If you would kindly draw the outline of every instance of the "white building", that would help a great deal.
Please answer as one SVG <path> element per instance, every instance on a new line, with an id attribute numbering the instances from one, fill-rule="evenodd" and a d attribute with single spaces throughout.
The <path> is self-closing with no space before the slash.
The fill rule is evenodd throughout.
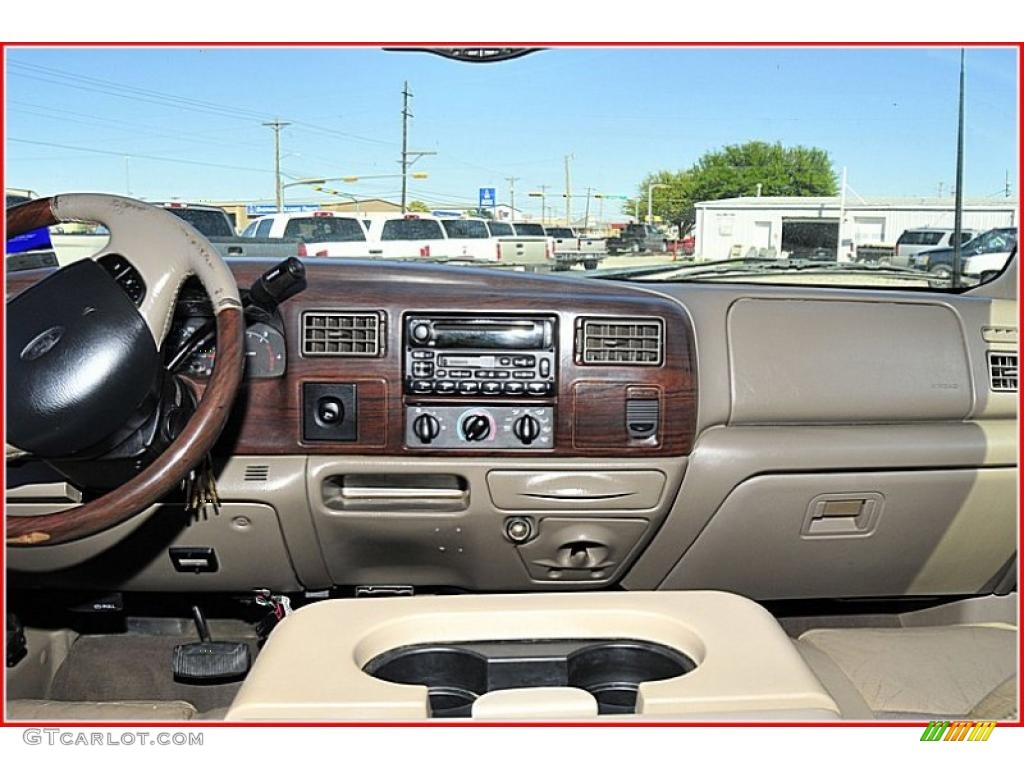
<path id="1" fill-rule="evenodd" d="M 837 197 L 742 197 L 697 203 L 694 233 L 697 260 L 714 260 L 747 255 L 753 250 L 762 255 L 806 254 L 821 249 L 835 253 L 838 247 L 841 260 L 852 259 L 858 246 L 892 246 L 905 229 L 925 227 L 952 228 L 954 223 L 953 201 L 949 199 L 847 198 L 845 204 Z M 962 228 L 979 231 L 1018 224 L 1017 200 L 1008 199 L 964 201 Z"/>

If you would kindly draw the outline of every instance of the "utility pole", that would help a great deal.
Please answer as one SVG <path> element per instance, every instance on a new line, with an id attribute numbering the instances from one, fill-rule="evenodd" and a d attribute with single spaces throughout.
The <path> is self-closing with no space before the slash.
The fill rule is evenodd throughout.
<path id="1" fill-rule="evenodd" d="M 963 166 L 964 132 L 964 51 L 961 47 L 959 86 L 959 98 L 956 167 L 954 224 L 953 247 L 953 264 L 952 287 L 956 289 L 960 285 L 961 255 L 962 208 L 963 198 Z"/>
<path id="2" fill-rule="evenodd" d="M 844 226 L 846 215 L 847 170 L 845 165 L 842 170 L 839 210 L 839 216 L 837 236 L 837 263 L 844 263 L 848 260 L 843 257 L 843 246 Z"/>
<path id="3" fill-rule="evenodd" d="M 586 187 L 586 204 L 585 209 L 584 224 L 583 229 L 584 233 L 588 230 L 589 226 L 589 222 L 590 204 L 591 196 L 593 189 L 592 187 Z"/>
<path id="4" fill-rule="evenodd" d="M 409 89 L 408 81 L 405 81 L 402 93 L 403 97 L 402 122 L 402 146 L 400 163 L 401 169 L 401 210 L 404 215 L 407 211 L 407 186 L 409 169 L 421 156 L 436 155 L 436 151 L 409 151 L 408 146 L 408 120 L 413 116 L 409 109 L 409 100 L 413 95 Z"/>
<path id="5" fill-rule="evenodd" d="M 515 206 L 514 202 L 515 198 L 515 182 L 519 180 L 519 177 L 506 177 L 506 181 L 509 181 L 510 201 L 510 215 L 513 221 L 515 218 Z"/>
<path id="6" fill-rule="evenodd" d="M 282 189 L 280 159 L 280 132 L 282 128 L 292 124 L 287 122 L 283 122 L 276 118 L 271 122 L 266 122 L 261 125 L 272 128 L 274 132 L 275 158 L 275 193 L 276 209 L 278 213 L 282 212 Z"/>
<path id="7" fill-rule="evenodd" d="M 412 96 L 409 87 L 408 81 L 405 81 L 403 89 L 402 130 L 401 183 L 401 210 L 404 215 L 407 211 L 407 193 L 408 157 L 408 119 L 412 116 L 409 110 L 409 100 Z"/>
<path id="8" fill-rule="evenodd" d="M 571 226 L 571 177 L 570 162 L 573 158 L 572 154 L 565 155 L 565 211 L 566 227 Z"/>
<path id="9" fill-rule="evenodd" d="M 546 191 L 549 187 L 549 185 L 540 185 L 541 196 L 542 204 L 542 225 L 546 225 Z"/>
<path id="10" fill-rule="evenodd" d="M 1007 169 L 1005 173 L 1004 190 L 1004 198 L 1011 198 L 1011 185 L 1009 172 Z"/>

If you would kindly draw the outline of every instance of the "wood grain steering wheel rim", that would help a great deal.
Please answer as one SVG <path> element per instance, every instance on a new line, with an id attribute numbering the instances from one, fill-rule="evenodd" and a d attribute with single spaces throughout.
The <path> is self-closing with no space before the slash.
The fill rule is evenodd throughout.
<path id="1" fill-rule="evenodd" d="M 190 274 L 198 276 L 212 301 L 216 315 L 216 358 L 211 378 L 195 411 L 180 434 L 160 456 L 127 483 L 87 503 L 50 514 L 34 516 L 6 516 L 6 536 L 8 546 L 38 546 L 59 544 L 80 539 L 116 526 L 144 510 L 172 490 L 211 449 L 225 425 L 244 370 L 244 319 L 235 284 L 226 266 L 211 245 L 189 225 L 170 214 L 130 199 L 104 195 L 68 195 L 36 200 L 8 210 L 6 220 L 7 238 L 38 228 L 76 219 L 67 215 L 65 210 L 75 210 L 78 202 L 86 210 L 110 205 L 127 219 L 133 215 L 144 220 L 156 213 L 169 218 L 160 224 L 173 240 L 181 258 L 175 285 L 171 286 L 171 308 L 182 279 Z M 95 218 L 111 230 L 111 241 L 115 239 L 117 222 Z M 161 336 L 165 333 L 170 317 L 169 311 L 161 327 Z"/>

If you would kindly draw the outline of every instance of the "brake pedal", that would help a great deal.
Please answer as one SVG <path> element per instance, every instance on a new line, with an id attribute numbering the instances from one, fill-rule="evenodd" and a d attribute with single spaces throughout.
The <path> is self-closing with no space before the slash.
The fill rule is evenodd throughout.
<path id="1" fill-rule="evenodd" d="M 216 682 L 228 682 L 244 678 L 251 665 L 251 653 L 248 645 L 244 642 L 212 641 L 206 620 L 198 606 L 193 606 L 192 610 L 200 641 L 175 646 L 172 657 L 172 666 L 174 678 L 177 682 L 196 684 Z"/>

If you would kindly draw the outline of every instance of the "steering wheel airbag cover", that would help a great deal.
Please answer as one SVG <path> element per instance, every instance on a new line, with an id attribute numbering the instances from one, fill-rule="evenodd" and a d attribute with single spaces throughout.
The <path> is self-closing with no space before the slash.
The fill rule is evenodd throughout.
<path id="1" fill-rule="evenodd" d="M 23 292 L 7 304 L 7 442 L 42 458 L 69 457 L 99 443 L 132 419 L 154 387 L 160 374 L 160 361 L 154 338 L 131 300 L 107 272 L 95 262 L 88 260 L 73 263 Z"/>

